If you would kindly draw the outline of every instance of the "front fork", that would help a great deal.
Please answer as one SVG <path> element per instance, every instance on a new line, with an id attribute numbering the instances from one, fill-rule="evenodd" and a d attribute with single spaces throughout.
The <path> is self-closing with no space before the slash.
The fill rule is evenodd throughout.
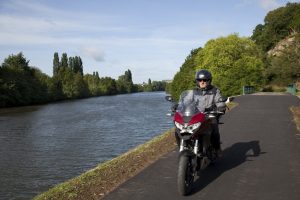
<path id="1" fill-rule="evenodd" d="M 197 139 L 196 138 L 193 150 L 194 154 L 197 155 L 199 150 L 199 140 Z M 179 152 L 181 152 L 186 148 L 185 145 L 185 141 L 182 139 L 181 138 Z"/>
<path id="2" fill-rule="evenodd" d="M 184 143 L 185 143 L 183 139 L 181 139 L 180 143 L 180 147 L 179 152 L 182 152 L 184 149 Z"/>
<path id="3" fill-rule="evenodd" d="M 193 151 L 189 151 L 187 147 L 186 148 L 186 144 L 185 140 L 181 139 L 180 143 L 180 147 L 179 152 L 186 150 L 191 153 L 188 154 L 190 155 L 193 168 L 193 174 L 197 173 L 195 172 L 201 169 L 204 169 L 210 164 L 211 160 L 207 155 L 207 148 L 205 145 L 201 146 L 203 148 L 201 152 L 199 152 L 199 141 L 200 140 L 196 139 L 194 144 Z"/>
<path id="4" fill-rule="evenodd" d="M 193 152 L 194 153 L 190 152 L 191 160 L 193 168 L 193 176 L 194 176 L 196 172 L 199 167 L 196 166 L 198 166 L 198 162 L 197 162 L 200 158 L 198 157 L 199 143 L 198 138 L 196 141 L 195 139 L 194 149 L 193 147 Z M 186 149 L 188 149 L 185 146 L 185 141 L 182 139 L 181 139 L 179 152 L 181 152 L 185 150 Z"/>

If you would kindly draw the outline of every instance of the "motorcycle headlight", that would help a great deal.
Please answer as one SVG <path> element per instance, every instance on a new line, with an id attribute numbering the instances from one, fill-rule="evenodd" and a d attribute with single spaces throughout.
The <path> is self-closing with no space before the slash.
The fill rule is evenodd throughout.
<path id="1" fill-rule="evenodd" d="M 178 129 L 182 130 L 183 129 L 183 125 L 175 121 L 175 125 Z"/>
<path id="2" fill-rule="evenodd" d="M 193 131 L 199 128 L 201 124 L 201 122 L 199 122 L 188 126 L 187 128 L 189 131 Z"/>

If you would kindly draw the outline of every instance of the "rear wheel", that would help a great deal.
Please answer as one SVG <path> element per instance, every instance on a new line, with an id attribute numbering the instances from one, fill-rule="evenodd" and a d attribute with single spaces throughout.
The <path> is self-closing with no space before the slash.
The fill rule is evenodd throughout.
<path id="1" fill-rule="evenodd" d="M 184 155 L 181 155 L 179 159 L 178 176 L 177 178 L 178 190 L 180 194 L 185 196 L 186 195 L 190 194 L 191 190 L 192 190 L 192 186 L 194 179 L 192 162 L 192 158 L 188 156 Z"/>

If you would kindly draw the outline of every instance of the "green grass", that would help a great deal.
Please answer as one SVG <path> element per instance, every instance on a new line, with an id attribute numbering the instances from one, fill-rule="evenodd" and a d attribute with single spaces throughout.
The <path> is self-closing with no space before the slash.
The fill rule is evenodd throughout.
<path id="1" fill-rule="evenodd" d="M 300 106 L 293 106 L 290 108 L 293 114 L 294 120 L 295 123 L 300 134 Z"/>
<path id="2" fill-rule="evenodd" d="M 232 102 L 227 103 L 227 105 L 229 109 L 233 109 L 234 107 L 238 106 L 238 103 L 232 101 Z"/>

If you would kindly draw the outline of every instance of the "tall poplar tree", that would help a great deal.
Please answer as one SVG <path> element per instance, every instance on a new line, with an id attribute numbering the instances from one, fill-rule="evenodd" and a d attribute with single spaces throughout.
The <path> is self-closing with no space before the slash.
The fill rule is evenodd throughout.
<path id="1" fill-rule="evenodd" d="M 69 61 L 68 64 L 69 68 L 73 71 L 74 70 L 75 62 L 74 58 L 73 57 L 69 57 Z"/>
<path id="2" fill-rule="evenodd" d="M 59 61 L 59 56 L 57 52 L 54 53 L 53 64 L 53 76 L 57 76 L 58 74 L 60 64 Z"/>
<path id="3" fill-rule="evenodd" d="M 68 58 L 67 53 L 63 53 L 62 56 L 60 64 L 61 67 L 65 69 L 68 67 Z"/>

